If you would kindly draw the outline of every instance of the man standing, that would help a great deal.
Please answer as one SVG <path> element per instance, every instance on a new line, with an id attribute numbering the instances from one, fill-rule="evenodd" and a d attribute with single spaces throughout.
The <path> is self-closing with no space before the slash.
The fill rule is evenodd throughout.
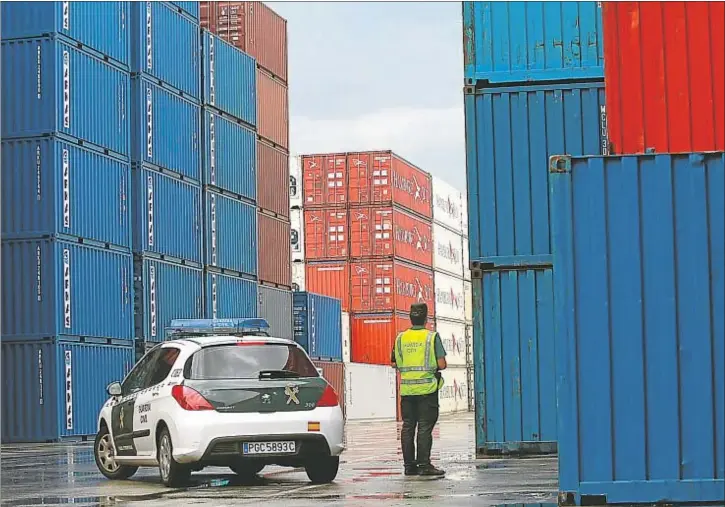
<path id="1" fill-rule="evenodd" d="M 447 367 L 445 351 L 439 333 L 425 329 L 428 311 L 426 303 L 411 305 L 410 312 L 411 328 L 399 334 L 396 339 L 391 356 L 391 365 L 400 371 L 401 379 L 400 389 L 402 418 L 401 445 L 404 459 L 405 475 L 443 476 L 445 472 L 433 466 L 430 460 L 432 444 L 432 432 L 439 415 L 438 391 L 442 385 L 441 371 Z M 417 457 L 416 452 L 416 426 L 417 428 Z"/>

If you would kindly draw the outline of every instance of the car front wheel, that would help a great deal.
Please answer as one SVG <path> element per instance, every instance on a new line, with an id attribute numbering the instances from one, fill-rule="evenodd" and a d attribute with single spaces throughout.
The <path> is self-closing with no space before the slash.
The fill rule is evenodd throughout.
<path id="1" fill-rule="evenodd" d="M 305 470 L 310 481 L 314 484 L 322 484 L 331 483 L 336 478 L 339 468 L 339 456 L 326 456 L 313 459 L 305 466 Z"/>
<path id="2" fill-rule="evenodd" d="M 177 487 L 185 485 L 188 482 L 191 472 L 190 468 L 176 462 L 173 457 L 173 446 L 170 434 L 168 429 L 164 428 L 159 435 L 158 448 L 158 459 L 159 467 L 162 483 L 168 487 Z"/>
<path id="3" fill-rule="evenodd" d="M 113 480 L 124 480 L 133 476 L 137 471 L 139 467 L 131 466 L 126 466 L 118 464 L 115 459 L 115 451 L 109 431 L 107 427 L 103 426 L 96 436 L 94 443 L 94 455 L 97 466 L 101 473 L 107 478 Z"/>

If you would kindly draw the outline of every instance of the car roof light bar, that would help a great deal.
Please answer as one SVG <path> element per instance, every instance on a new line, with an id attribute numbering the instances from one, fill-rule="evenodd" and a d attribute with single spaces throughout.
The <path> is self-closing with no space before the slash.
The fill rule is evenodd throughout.
<path id="1" fill-rule="evenodd" d="M 232 336 L 247 335 L 254 333 L 266 333 L 270 326 L 266 320 L 261 318 L 235 318 L 231 319 L 173 319 L 165 330 L 168 337 L 180 335 L 194 335 L 198 336 L 221 335 L 228 335 Z"/>

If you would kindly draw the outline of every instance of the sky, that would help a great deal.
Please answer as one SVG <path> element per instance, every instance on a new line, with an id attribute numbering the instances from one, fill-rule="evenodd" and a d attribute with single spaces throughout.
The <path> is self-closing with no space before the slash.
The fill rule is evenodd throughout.
<path id="1" fill-rule="evenodd" d="M 295 154 L 346 151 L 391 149 L 421 168 L 465 190 L 462 29 L 460 2 L 413 3 L 393 2 L 269 2 L 268 5 L 288 20 L 290 136 L 290 153 Z"/>

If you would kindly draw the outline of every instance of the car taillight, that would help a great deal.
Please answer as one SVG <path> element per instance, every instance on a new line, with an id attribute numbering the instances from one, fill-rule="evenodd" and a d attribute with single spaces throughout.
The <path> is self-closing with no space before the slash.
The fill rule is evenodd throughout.
<path id="1" fill-rule="evenodd" d="M 334 389 L 328 384 L 318 402 L 316 407 L 333 407 L 338 405 L 338 396 Z"/>
<path id="2" fill-rule="evenodd" d="M 206 410 L 214 410 L 214 407 L 197 391 L 189 387 L 181 385 L 174 385 L 172 388 L 172 396 L 179 404 L 183 409 L 191 411 Z"/>

